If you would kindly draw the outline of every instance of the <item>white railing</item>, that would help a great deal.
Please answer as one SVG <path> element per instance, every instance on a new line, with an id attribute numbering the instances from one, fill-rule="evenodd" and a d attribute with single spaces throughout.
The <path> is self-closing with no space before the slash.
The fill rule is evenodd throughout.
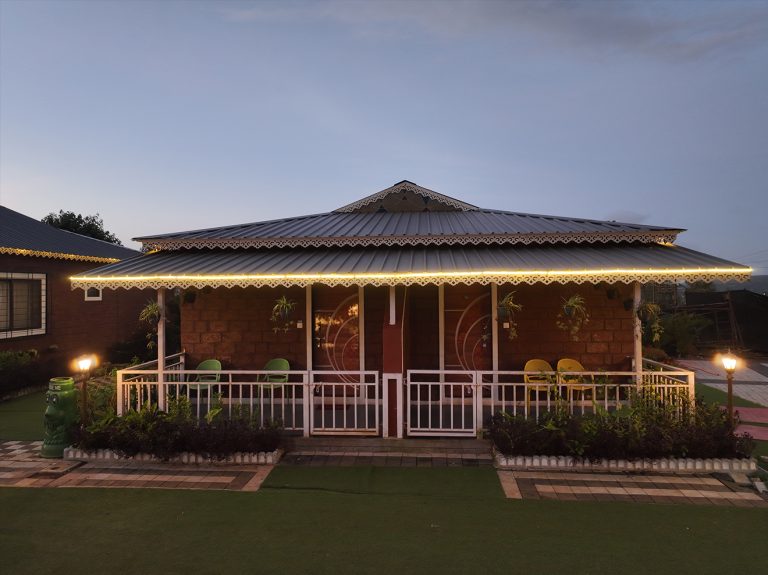
<path id="1" fill-rule="evenodd" d="M 377 435 L 382 431 L 382 418 L 388 418 L 388 411 L 384 407 L 379 373 L 374 371 L 297 371 L 233 370 L 205 371 L 185 369 L 184 354 L 166 357 L 166 369 L 160 374 L 154 361 L 117 372 L 117 414 L 155 402 L 164 410 L 174 398 L 187 397 L 196 417 L 201 418 L 220 407 L 226 416 L 245 411 L 262 424 L 279 420 L 285 429 L 310 434 L 344 434 Z M 404 415 L 407 434 L 411 436 L 476 436 L 479 429 L 487 427 L 493 415 L 500 412 L 538 419 L 545 413 L 562 407 L 573 413 L 589 413 L 599 408 L 613 410 L 629 403 L 633 390 L 650 385 L 662 401 L 675 402 L 684 394 L 693 399 L 694 373 L 644 359 L 639 385 L 636 371 L 535 372 L 504 371 L 409 370 L 402 385 L 403 397 L 397 400 L 398 430 L 388 430 L 387 435 L 399 435 Z"/>
<path id="2" fill-rule="evenodd" d="M 228 418 L 237 413 L 245 413 L 263 425 L 269 422 L 280 422 L 285 430 L 302 431 L 304 435 L 329 433 L 378 434 L 380 429 L 381 411 L 378 372 L 366 371 L 329 372 L 325 371 L 221 370 L 185 370 L 182 361 L 170 365 L 161 374 L 151 362 L 119 371 L 117 375 L 117 411 L 119 416 L 132 409 L 139 410 L 148 403 L 156 404 L 164 411 L 174 398 L 185 397 L 189 400 L 194 416 L 199 419 L 220 408 Z"/>
<path id="3" fill-rule="evenodd" d="M 474 436 L 476 432 L 476 382 L 477 372 L 454 370 L 408 370 L 405 384 L 406 388 L 407 434 L 411 436 Z"/>
<path id="4" fill-rule="evenodd" d="M 379 433 L 381 416 L 379 373 L 374 371 L 309 371 L 309 376 L 312 393 L 310 428 L 312 434 L 371 434 L 375 435 Z"/>
<path id="5" fill-rule="evenodd" d="M 493 415 L 502 412 L 538 420 L 544 413 L 563 408 L 572 413 L 589 413 L 601 408 L 610 411 L 629 404 L 634 391 L 644 387 L 652 387 L 659 401 L 675 405 L 682 396 L 693 399 L 694 387 L 694 373 L 661 364 L 657 364 L 653 372 L 643 372 L 640 387 L 637 382 L 637 373 L 633 371 L 534 372 L 516 371 L 493 371 L 409 370 L 404 384 L 406 391 L 407 430 L 409 435 L 442 436 L 476 436 L 479 429 L 487 428 Z"/>

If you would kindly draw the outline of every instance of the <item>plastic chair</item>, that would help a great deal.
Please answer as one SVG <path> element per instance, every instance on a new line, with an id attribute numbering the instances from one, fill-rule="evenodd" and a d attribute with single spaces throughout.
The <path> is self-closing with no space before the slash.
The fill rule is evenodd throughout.
<path id="1" fill-rule="evenodd" d="M 548 392 L 552 383 L 551 374 L 544 373 L 554 371 L 550 363 L 542 359 L 532 359 L 527 361 L 524 367 L 524 372 L 539 372 L 537 373 L 525 373 L 524 380 L 525 384 L 534 383 L 541 383 L 542 385 L 526 386 L 525 391 L 526 414 L 529 410 L 530 402 L 530 392 L 533 391 L 536 395 L 538 400 L 538 392 L 543 391 Z"/>
<path id="2" fill-rule="evenodd" d="M 276 358 L 268 361 L 263 368 L 266 371 L 290 371 L 290 364 L 286 359 L 280 358 Z M 288 374 L 269 374 L 265 376 L 265 381 L 276 383 L 288 383 Z"/>
<path id="3" fill-rule="evenodd" d="M 594 376 L 568 375 L 562 375 L 561 380 L 566 386 L 570 408 L 573 410 L 573 392 L 580 391 L 582 395 L 582 403 L 585 397 L 584 391 L 592 390 L 592 397 L 594 400 L 595 394 Z M 579 361 L 569 358 L 561 358 L 557 364 L 557 372 L 581 372 L 586 371 L 584 367 Z M 585 383 L 585 377 L 589 379 L 589 383 Z"/>
<path id="4" fill-rule="evenodd" d="M 212 374 L 199 374 L 189 383 L 190 389 L 195 389 L 199 392 L 203 390 L 208 390 L 210 395 L 211 384 L 220 382 L 221 373 L 216 373 Z M 217 371 L 221 370 L 222 366 L 220 361 L 215 359 L 207 359 L 198 364 L 195 370 L 204 371 Z"/>
<path id="5" fill-rule="evenodd" d="M 266 371 L 290 371 L 290 366 L 288 360 L 281 358 L 275 358 L 268 361 L 263 368 Z M 258 380 L 276 384 L 286 384 L 288 381 L 288 374 L 266 374 L 259 377 Z M 275 395 L 275 385 L 270 385 L 269 387 L 270 397 L 275 398 L 282 396 L 284 394 Z M 278 385 L 281 391 L 283 390 L 283 385 Z"/>

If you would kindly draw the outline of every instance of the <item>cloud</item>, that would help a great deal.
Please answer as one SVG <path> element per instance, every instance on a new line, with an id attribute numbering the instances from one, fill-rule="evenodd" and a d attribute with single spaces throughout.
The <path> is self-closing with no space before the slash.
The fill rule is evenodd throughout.
<path id="1" fill-rule="evenodd" d="M 763 2 L 621 2 L 529 0 L 514 1 L 420 0 L 405 2 L 369 0 L 364 2 L 344 0 L 294 1 L 242 3 L 223 9 L 223 17 L 230 22 L 280 23 L 329 22 L 368 35 L 384 31 L 399 35 L 404 27 L 439 38 L 465 37 L 486 34 L 515 34 L 547 37 L 552 41 L 585 48 L 614 49 L 667 57 L 692 58 L 765 44 L 768 40 L 768 5 Z"/>

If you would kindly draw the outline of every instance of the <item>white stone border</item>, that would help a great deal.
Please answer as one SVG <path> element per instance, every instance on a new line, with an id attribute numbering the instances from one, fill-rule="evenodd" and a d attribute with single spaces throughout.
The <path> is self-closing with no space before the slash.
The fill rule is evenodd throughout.
<path id="1" fill-rule="evenodd" d="M 69 447 L 64 450 L 64 460 L 94 461 L 134 461 L 158 463 L 189 464 L 207 464 L 211 465 L 240 464 L 272 465 L 277 464 L 284 453 L 283 449 L 279 448 L 271 452 L 239 452 L 220 460 L 207 458 L 199 454 L 184 452 L 166 461 L 146 453 L 139 453 L 132 457 L 122 457 L 112 450 L 104 449 L 89 451 L 73 447 Z"/>
<path id="2" fill-rule="evenodd" d="M 716 472 L 731 472 L 735 471 L 748 472 L 757 470 L 757 465 L 755 459 L 706 459 L 672 458 L 632 460 L 611 460 L 605 459 L 595 462 L 567 456 L 505 456 L 495 450 L 494 457 L 494 464 L 497 469 L 508 470 L 524 470 L 543 469 L 589 471 L 643 471 L 687 473 Z"/>

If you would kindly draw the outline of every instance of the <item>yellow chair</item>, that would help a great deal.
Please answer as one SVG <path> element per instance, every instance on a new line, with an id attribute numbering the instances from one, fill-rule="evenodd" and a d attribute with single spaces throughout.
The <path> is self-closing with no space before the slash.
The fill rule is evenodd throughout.
<path id="1" fill-rule="evenodd" d="M 538 400 L 538 392 L 543 391 L 548 393 L 552 382 L 551 378 L 553 369 L 550 363 L 545 360 L 539 359 L 532 359 L 527 361 L 524 367 L 525 374 L 524 381 L 527 385 L 531 383 L 542 384 L 532 386 L 526 385 L 525 392 L 525 398 L 526 414 L 528 413 L 530 404 L 530 391 L 536 393 Z"/>
<path id="2" fill-rule="evenodd" d="M 595 396 L 595 390 L 594 377 L 591 375 L 586 376 L 576 375 L 561 375 L 561 382 L 566 385 L 568 401 L 572 412 L 573 408 L 573 395 L 574 391 L 580 391 L 582 395 L 582 403 L 585 397 L 584 391 L 591 390 L 593 401 Z M 569 358 L 563 358 L 557 362 L 557 372 L 582 372 L 586 371 L 584 367 L 579 361 Z M 583 403 L 582 405 L 582 413 L 583 411 Z"/>

